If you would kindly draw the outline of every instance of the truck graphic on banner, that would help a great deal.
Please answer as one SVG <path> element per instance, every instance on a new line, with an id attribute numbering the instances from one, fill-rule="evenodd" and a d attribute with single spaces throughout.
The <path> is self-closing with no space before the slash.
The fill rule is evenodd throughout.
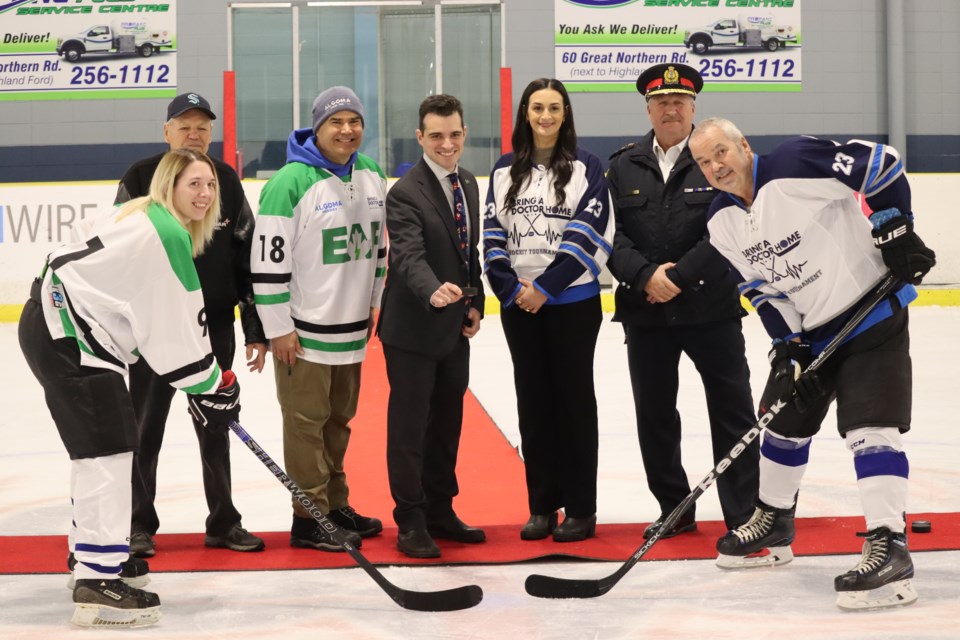
<path id="1" fill-rule="evenodd" d="M 720 19 L 699 30 L 687 30 L 684 34 L 683 45 L 697 54 L 706 54 L 711 47 L 725 47 L 764 48 L 769 51 L 775 51 L 789 43 L 795 43 L 797 39 L 792 26 L 775 24 L 773 16 L 741 16 L 736 19 L 728 18 Z"/>
<path id="2" fill-rule="evenodd" d="M 71 62 L 77 62 L 86 54 L 138 54 L 144 57 L 149 57 L 162 48 L 172 48 L 172 35 L 166 31 L 151 30 L 145 21 L 137 20 L 124 20 L 110 24 L 101 24 L 90 27 L 78 33 L 62 36 L 57 41 L 57 54 Z"/>

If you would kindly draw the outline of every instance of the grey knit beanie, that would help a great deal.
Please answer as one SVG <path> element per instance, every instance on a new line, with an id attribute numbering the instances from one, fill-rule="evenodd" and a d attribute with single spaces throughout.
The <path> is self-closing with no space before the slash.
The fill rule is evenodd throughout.
<path id="1" fill-rule="evenodd" d="M 364 124 L 364 111 L 363 106 L 356 94 L 350 88 L 343 86 L 334 86 L 325 90 L 318 95 L 313 104 L 312 111 L 314 132 L 331 116 L 337 112 L 347 110 L 357 113 L 360 117 L 362 124 Z"/>

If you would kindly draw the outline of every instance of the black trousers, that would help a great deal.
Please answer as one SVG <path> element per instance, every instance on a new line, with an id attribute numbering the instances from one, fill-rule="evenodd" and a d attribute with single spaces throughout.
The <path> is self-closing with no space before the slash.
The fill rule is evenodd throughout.
<path id="1" fill-rule="evenodd" d="M 452 351 L 441 357 L 434 357 L 401 349 L 387 345 L 383 346 L 390 389 L 387 418 L 387 463 L 390 488 L 395 505 L 393 516 L 401 532 L 425 528 L 429 520 L 438 519 L 453 513 L 452 502 L 459 490 L 455 471 L 462 427 L 463 397 L 468 386 L 470 346 L 467 338 L 461 337 Z"/>
<path id="2" fill-rule="evenodd" d="M 29 299 L 24 306 L 18 326 L 19 344 L 29 367 L 44 389 L 45 401 L 71 460 L 103 457 L 136 450 L 137 444 L 137 429 L 131 400 L 122 375 L 111 370 L 80 365 L 79 347 L 73 338 L 53 339 L 48 331 L 40 304 L 36 299 Z"/>
<path id="3" fill-rule="evenodd" d="M 139 451 L 134 458 L 132 532 L 144 532 L 154 536 L 159 528 L 159 519 L 155 507 L 157 467 L 169 410 L 176 390 L 157 375 L 142 358 L 130 368 L 130 390 L 139 429 Z M 222 536 L 241 521 L 241 515 L 233 505 L 229 451 L 229 430 L 224 427 L 206 428 L 194 422 L 194 427 L 200 446 L 204 490 L 209 511 L 205 526 L 207 535 Z M 235 353 L 235 341 L 233 325 L 222 327 L 210 327 L 210 338 L 214 354 L 222 371 L 231 369 Z M 181 415 L 178 422 L 183 422 L 187 415 Z"/>
<path id="4" fill-rule="evenodd" d="M 681 459 L 681 419 L 677 406 L 680 356 L 684 353 L 692 360 L 703 382 L 709 422 L 714 463 L 719 462 L 756 421 L 751 393 L 741 321 L 737 319 L 699 325 L 656 327 L 626 326 L 628 360 L 634 398 L 640 447 L 649 489 L 657 500 L 663 514 L 671 512 L 691 491 Z M 719 499 L 726 524 L 733 528 L 748 521 L 759 486 L 759 446 L 756 439 L 717 481 Z"/>
<path id="5" fill-rule="evenodd" d="M 583 301 L 560 305 L 545 305 L 535 314 L 526 313 L 514 305 L 502 311 L 502 324 L 513 362 L 522 452 L 524 459 L 530 514 L 545 515 L 564 507 L 567 516 L 582 518 L 596 514 L 598 451 L 598 422 L 593 370 L 595 349 L 602 318 L 600 298 L 596 296 Z"/>

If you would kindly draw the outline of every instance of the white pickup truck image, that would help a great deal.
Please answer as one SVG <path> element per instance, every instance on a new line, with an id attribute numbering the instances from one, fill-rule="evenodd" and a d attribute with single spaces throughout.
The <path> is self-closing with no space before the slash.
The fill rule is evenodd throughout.
<path id="1" fill-rule="evenodd" d="M 770 51 L 775 51 L 789 42 L 793 42 L 797 39 L 792 26 L 774 24 L 772 16 L 741 16 L 737 19 L 720 19 L 699 30 L 684 32 L 684 45 L 697 54 L 704 54 L 712 47 L 725 47 L 764 48 Z"/>
<path id="2" fill-rule="evenodd" d="M 77 62 L 83 56 L 89 54 L 129 54 L 136 53 L 144 57 L 150 57 L 162 47 L 172 47 L 171 35 L 166 31 L 150 31 L 144 21 L 120 21 L 111 25 L 102 24 L 93 26 L 79 33 L 58 37 L 57 53 L 68 61 Z"/>

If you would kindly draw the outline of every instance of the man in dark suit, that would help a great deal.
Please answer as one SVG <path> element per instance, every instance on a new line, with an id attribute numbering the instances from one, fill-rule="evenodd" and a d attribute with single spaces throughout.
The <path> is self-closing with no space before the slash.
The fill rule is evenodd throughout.
<path id="1" fill-rule="evenodd" d="M 441 556 L 434 537 L 469 543 L 485 542 L 484 530 L 466 525 L 456 516 L 451 503 L 459 491 L 455 470 L 469 370 L 469 339 L 479 330 L 484 301 L 478 252 L 479 222 L 479 194 L 475 176 L 458 166 L 466 134 L 460 100 L 448 95 L 434 95 L 420 104 L 417 138 L 425 154 L 387 193 L 386 214 L 389 245 L 387 276 L 377 332 L 383 344 L 389 383 L 387 459 L 391 493 L 395 502 L 394 517 L 399 529 L 397 548 L 409 557 L 426 558 Z"/>

